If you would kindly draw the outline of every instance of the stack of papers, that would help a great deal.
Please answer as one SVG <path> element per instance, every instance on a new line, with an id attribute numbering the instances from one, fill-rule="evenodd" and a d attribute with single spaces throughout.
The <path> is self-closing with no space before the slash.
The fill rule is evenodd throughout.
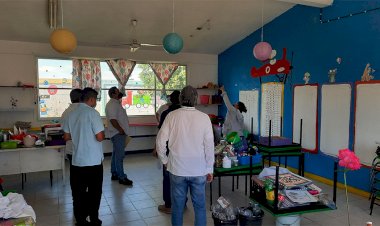
<path id="1" fill-rule="evenodd" d="M 285 190 L 285 193 L 287 197 L 291 201 L 296 203 L 303 204 L 312 202 L 316 202 L 319 200 L 313 196 L 306 190 Z"/>

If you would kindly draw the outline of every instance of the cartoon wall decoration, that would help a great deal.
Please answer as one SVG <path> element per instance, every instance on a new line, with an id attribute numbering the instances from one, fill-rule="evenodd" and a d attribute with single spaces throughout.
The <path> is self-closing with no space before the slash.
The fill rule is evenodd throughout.
<path id="1" fill-rule="evenodd" d="M 339 65 L 335 68 L 329 70 L 328 73 L 329 83 L 335 83 L 336 79 L 336 75 L 338 71 L 338 68 L 337 67 L 340 67 L 338 66 L 342 63 L 342 59 L 341 57 L 337 57 L 336 59 L 336 63 Z"/>
<path id="2" fill-rule="evenodd" d="M 283 77 L 279 77 L 280 81 L 285 83 L 286 79 L 286 77 L 290 72 L 292 68 L 291 64 L 290 63 L 286 58 L 286 48 L 283 48 L 283 54 L 282 59 L 278 60 L 274 59 L 274 57 L 272 53 L 271 58 L 271 59 L 267 60 L 265 64 L 258 68 L 254 67 L 252 67 L 251 71 L 251 75 L 253 78 L 257 78 L 257 77 L 261 79 L 262 76 L 275 75 L 283 75 Z M 273 54 L 277 54 L 274 50 Z"/>
<path id="3" fill-rule="evenodd" d="M 305 82 L 305 84 L 308 84 L 311 76 L 309 72 L 306 72 L 304 75 L 303 79 Z"/>
<path id="4" fill-rule="evenodd" d="M 373 79 L 375 77 L 372 75 L 371 74 L 375 72 L 375 70 L 371 68 L 369 63 L 367 63 L 362 76 L 361 79 L 361 81 L 369 81 Z"/>
<path id="5" fill-rule="evenodd" d="M 337 68 L 333 68 L 335 69 L 330 69 L 328 72 L 329 83 L 335 83 L 335 79 L 337 72 Z"/>

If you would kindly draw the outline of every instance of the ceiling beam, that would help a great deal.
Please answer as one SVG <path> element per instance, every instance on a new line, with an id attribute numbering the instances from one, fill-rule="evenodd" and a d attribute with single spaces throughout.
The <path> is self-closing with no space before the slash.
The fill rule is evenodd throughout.
<path id="1" fill-rule="evenodd" d="M 328 6 L 332 5 L 332 4 L 334 0 L 277 0 L 277 1 L 293 3 L 293 4 L 297 4 L 309 6 L 322 8 Z"/>

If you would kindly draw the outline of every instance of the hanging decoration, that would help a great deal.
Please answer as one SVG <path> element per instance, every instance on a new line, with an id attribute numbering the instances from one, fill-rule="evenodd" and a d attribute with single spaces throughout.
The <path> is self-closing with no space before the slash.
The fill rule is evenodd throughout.
<path id="1" fill-rule="evenodd" d="M 270 44 L 268 42 L 264 42 L 263 38 L 264 34 L 263 27 L 264 29 L 263 16 L 263 2 L 262 0 L 261 14 L 262 24 L 261 31 L 261 42 L 257 43 L 254 47 L 253 50 L 253 54 L 255 58 L 261 61 L 265 61 L 265 60 L 269 59 L 270 56 L 272 52 L 272 48 Z"/>
<path id="2" fill-rule="evenodd" d="M 361 79 L 361 81 L 369 81 L 373 79 L 375 77 L 371 74 L 375 72 L 375 70 L 371 68 L 369 63 L 367 63 L 362 76 Z"/>
<path id="3" fill-rule="evenodd" d="M 176 33 L 169 33 L 164 37 L 163 42 L 164 50 L 170 54 L 175 54 L 181 51 L 183 47 L 183 40 L 181 36 L 180 36 Z"/>
<path id="4" fill-rule="evenodd" d="M 63 21 L 63 10 L 62 1 L 64 0 L 61 0 L 60 4 L 61 10 L 61 28 L 56 29 L 51 33 L 50 38 L 50 43 L 53 49 L 60 53 L 66 54 L 70 53 L 75 50 L 75 49 L 77 45 L 77 41 L 75 35 L 69 30 L 64 28 Z"/>
<path id="5" fill-rule="evenodd" d="M 175 18 L 174 7 L 174 0 L 173 1 L 172 24 L 172 32 L 167 34 L 163 39 L 163 46 L 165 51 L 170 54 L 174 54 L 178 53 L 182 50 L 183 46 L 183 40 L 181 36 L 174 31 Z"/>
<path id="6" fill-rule="evenodd" d="M 272 59 L 270 62 L 263 65 L 260 68 L 252 67 L 251 72 L 251 76 L 255 78 L 259 77 L 260 79 L 262 76 L 273 75 L 282 74 L 286 75 L 289 74 L 289 73 L 292 68 L 290 63 L 286 58 L 286 48 L 283 48 L 283 55 L 282 59 L 278 60 Z"/>

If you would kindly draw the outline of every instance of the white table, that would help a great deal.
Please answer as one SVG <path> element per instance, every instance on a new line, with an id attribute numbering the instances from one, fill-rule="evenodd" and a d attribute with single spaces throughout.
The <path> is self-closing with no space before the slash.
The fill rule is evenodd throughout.
<path id="1" fill-rule="evenodd" d="M 32 147 L 30 148 L 4 149 L 0 149 L 0 175 L 25 174 L 25 173 L 45 171 L 62 170 L 63 184 L 65 184 L 65 145 L 60 145 L 58 146 Z M 22 183 L 25 181 L 22 179 Z"/>

